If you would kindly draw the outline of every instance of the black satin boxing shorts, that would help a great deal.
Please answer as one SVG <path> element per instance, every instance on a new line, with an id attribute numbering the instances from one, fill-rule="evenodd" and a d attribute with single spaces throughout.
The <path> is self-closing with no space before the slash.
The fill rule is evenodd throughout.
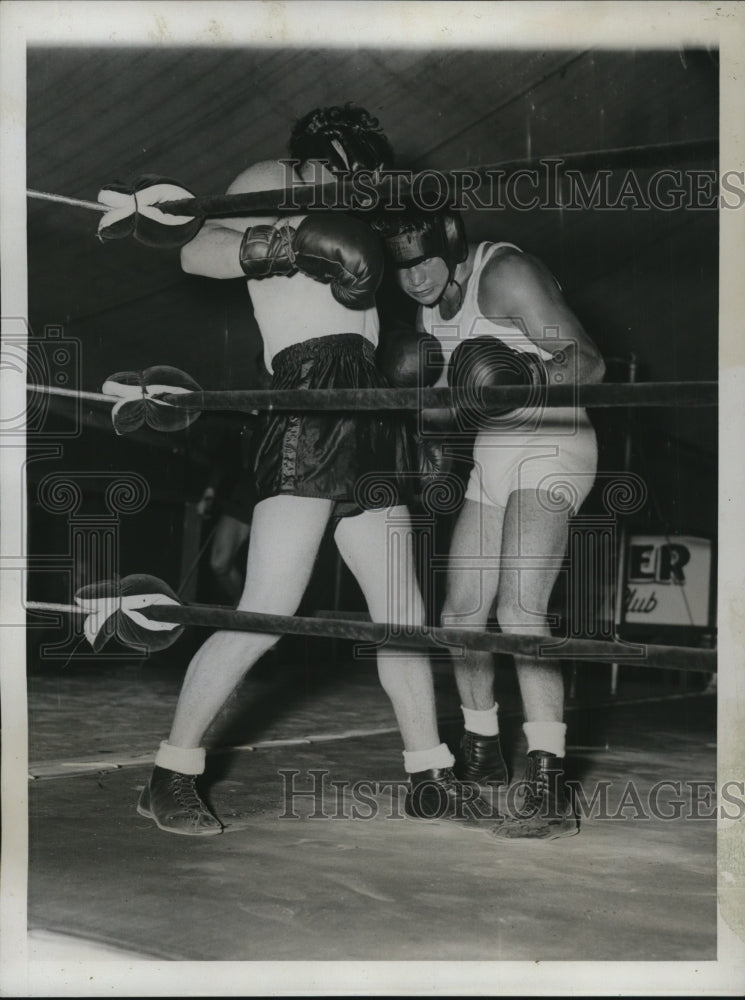
<path id="1" fill-rule="evenodd" d="M 258 430 L 254 466 L 258 502 L 278 494 L 329 499 L 335 501 L 333 517 L 355 516 L 365 510 L 404 504 L 409 501 L 406 484 L 414 463 L 409 437 L 401 413 L 381 411 L 306 411 L 295 413 L 266 413 Z M 375 346 L 358 334 L 343 333 L 313 339 L 290 346 L 274 356 L 271 390 L 387 387 L 388 383 L 375 367 Z"/>

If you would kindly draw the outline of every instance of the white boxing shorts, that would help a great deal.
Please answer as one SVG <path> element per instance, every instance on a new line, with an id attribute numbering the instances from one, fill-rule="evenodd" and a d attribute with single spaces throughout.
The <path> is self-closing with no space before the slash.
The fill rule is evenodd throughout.
<path id="1" fill-rule="evenodd" d="M 597 469 L 598 452 L 595 430 L 583 410 L 573 410 L 570 420 L 557 422 L 555 428 L 550 427 L 550 417 L 541 428 L 528 431 L 514 428 L 480 430 L 476 437 L 473 454 L 474 461 L 464 498 L 490 506 L 506 508 L 511 493 L 517 490 L 543 491 L 549 494 L 549 509 L 564 510 L 570 515 L 578 511 L 593 486 Z"/>

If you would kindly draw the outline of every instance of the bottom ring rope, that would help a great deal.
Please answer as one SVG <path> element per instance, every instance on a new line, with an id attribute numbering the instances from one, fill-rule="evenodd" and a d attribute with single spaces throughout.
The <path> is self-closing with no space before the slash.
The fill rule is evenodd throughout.
<path id="1" fill-rule="evenodd" d="M 120 640 L 133 647 L 160 648 L 176 640 L 186 625 L 222 630 L 339 639 L 368 643 L 372 646 L 426 650 L 447 648 L 453 653 L 459 648 L 544 659 L 564 659 L 623 663 L 651 668 L 713 673 L 717 670 L 717 650 L 692 647 L 629 643 L 594 639 L 535 636 L 453 628 L 400 626 L 359 620 L 298 617 L 241 611 L 212 605 L 182 604 L 175 599 L 163 596 L 163 592 L 172 594 L 166 584 L 159 580 L 162 590 L 134 595 L 130 587 L 129 596 L 84 597 L 80 606 L 27 602 L 27 609 L 35 611 L 63 611 L 96 619 L 95 627 L 85 630 L 95 650 L 102 646 L 95 643 L 106 622 L 119 622 L 110 626 L 104 640 L 115 633 Z M 122 586 L 129 580 L 143 581 L 141 577 L 124 578 Z M 147 634 L 153 628 L 158 644 Z M 169 630 L 176 630 L 171 638 L 163 634 Z M 123 621 L 129 627 L 120 628 Z"/>

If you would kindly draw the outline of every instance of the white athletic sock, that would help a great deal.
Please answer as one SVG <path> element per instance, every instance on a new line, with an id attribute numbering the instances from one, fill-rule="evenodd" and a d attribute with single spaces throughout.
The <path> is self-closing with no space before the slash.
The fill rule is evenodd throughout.
<path id="1" fill-rule="evenodd" d="M 465 724 L 465 729 L 472 733 L 484 736 L 495 736 L 499 734 L 498 714 L 497 716 L 498 706 L 496 702 L 491 709 L 483 710 L 472 710 L 461 706 Z"/>
<path id="2" fill-rule="evenodd" d="M 561 722 L 527 722 L 522 725 L 528 744 L 528 752 L 539 750 L 564 758 L 566 750 L 566 724 Z"/>
<path id="3" fill-rule="evenodd" d="M 427 750 L 415 751 L 403 751 L 404 763 L 404 769 L 409 774 L 416 773 L 427 770 L 449 768 L 454 765 L 455 760 L 446 743 L 441 743 L 440 745 Z"/>
<path id="4" fill-rule="evenodd" d="M 170 745 L 167 741 L 161 741 L 155 760 L 155 765 L 159 767 L 185 774 L 199 775 L 204 772 L 206 755 L 204 747 L 190 748 L 182 748 Z"/>

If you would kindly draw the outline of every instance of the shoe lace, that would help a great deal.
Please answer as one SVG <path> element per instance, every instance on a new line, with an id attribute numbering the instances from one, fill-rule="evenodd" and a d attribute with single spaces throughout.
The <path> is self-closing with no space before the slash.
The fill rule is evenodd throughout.
<path id="1" fill-rule="evenodd" d="M 450 767 L 442 770 L 437 783 L 445 787 L 452 788 L 459 784 L 454 772 Z"/>
<path id="2" fill-rule="evenodd" d="M 194 809 L 200 812 L 204 810 L 204 805 L 196 790 L 196 777 L 192 775 L 175 774 L 172 780 L 172 788 L 175 799 L 185 808 L 190 809 Z"/>
<path id="3" fill-rule="evenodd" d="M 525 814 L 535 814 L 540 808 L 542 803 L 548 795 L 550 788 L 548 772 L 538 764 L 535 758 L 530 758 L 525 779 L 526 783 L 524 810 Z"/>

